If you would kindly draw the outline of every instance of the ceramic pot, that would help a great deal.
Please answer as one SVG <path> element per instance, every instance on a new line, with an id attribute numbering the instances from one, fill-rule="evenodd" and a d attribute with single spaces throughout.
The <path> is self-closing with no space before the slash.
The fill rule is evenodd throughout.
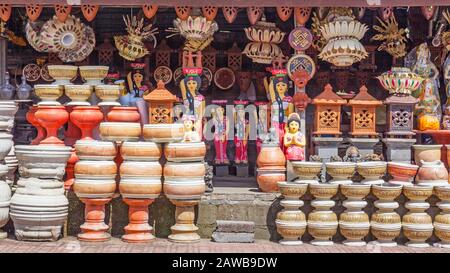
<path id="1" fill-rule="evenodd" d="M 319 179 L 323 164 L 324 163 L 318 162 L 309 162 L 295 161 L 291 161 L 292 166 L 294 173 L 299 177 L 294 181 L 300 183 L 305 183 L 309 184 L 314 183 L 319 183 Z"/>
<path id="2" fill-rule="evenodd" d="M 308 216 L 308 231 L 315 239 L 310 243 L 318 246 L 329 245 L 333 245 L 332 237 L 337 233 L 338 225 L 338 220 L 337 215 L 329 209 L 334 206 L 335 202 L 330 199 L 338 193 L 339 184 L 321 183 L 309 185 L 309 192 L 316 198 L 310 204 L 315 208 Z"/>
<path id="3" fill-rule="evenodd" d="M 351 184 L 352 182 L 352 178 L 355 172 L 356 168 L 356 163 L 348 162 L 326 162 L 325 164 L 327 173 L 331 176 L 332 176 L 332 181 L 331 179 L 330 183 L 335 184 Z"/>
<path id="4" fill-rule="evenodd" d="M 367 206 L 367 202 L 363 200 L 370 192 L 371 184 L 357 184 L 340 185 L 340 192 L 348 199 L 343 202 L 343 205 L 347 210 L 339 215 L 339 228 L 342 235 L 347 239 L 344 243 L 345 245 L 354 246 L 363 246 L 367 243 L 362 239 L 369 234 L 370 226 L 369 216 L 362 210 Z"/>
<path id="5" fill-rule="evenodd" d="M 285 167 L 286 165 L 286 158 L 284 154 L 280 148 L 279 145 L 275 144 L 262 144 L 261 150 L 257 158 L 257 167 L 260 168 L 271 169 L 269 168 L 278 169 L 281 167 Z M 282 181 L 284 180 L 279 180 Z"/>
<path id="6" fill-rule="evenodd" d="M 436 214 L 433 224 L 436 236 L 442 241 L 437 244 L 437 246 L 445 248 L 450 248 L 450 186 L 440 186 L 434 187 L 434 194 L 442 201 L 437 204 L 441 211 L 437 216 Z"/>
<path id="7" fill-rule="evenodd" d="M 419 185 L 439 186 L 443 186 L 448 185 L 448 171 L 444 164 L 439 160 L 433 162 L 429 162 L 421 161 L 422 166 L 418 170 L 416 178 L 416 183 Z"/>
<path id="8" fill-rule="evenodd" d="M 372 193 L 379 199 L 373 204 L 379 209 L 371 216 L 371 232 L 373 236 L 377 238 L 376 243 L 382 246 L 390 247 L 393 246 L 397 246 L 397 244 L 394 240 L 400 235 L 401 227 L 402 227 L 400 215 L 395 211 L 399 206 L 398 202 L 394 201 L 402 192 L 402 185 L 398 185 L 387 183 L 379 185 L 372 185 Z"/>
<path id="9" fill-rule="evenodd" d="M 59 98 L 63 95 L 64 91 L 64 90 L 63 86 L 59 85 L 49 84 L 38 84 L 34 86 L 34 88 L 36 96 L 40 98 L 42 100 L 37 104 L 40 105 L 60 105 L 60 103 L 56 100 Z"/>
<path id="10" fill-rule="evenodd" d="M 96 86 L 97 85 L 101 85 L 101 81 L 107 76 L 109 68 L 108 66 L 80 66 L 79 68 L 82 79 L 86 81 L 86 85 Z"/>
<path id="11" fill-rule="evenodd" d="M 120 176 L 121 178 L 119 186 L 119 191 L 124 198 L 154 199 L 157 199 L 162 190 L 161 176 L 162 174 L 162 168 L 159 162 L 148 162 L 126 161 L 121 164 L 120 171 Z"/>
<path id="12" fill-rule="evenodd" d="M 162 154 L 162 150 L 161 145 L 151 142 L 124 142 L 120 148 L 120 154 L 124 160 L 135 161 L 158 161 Z"/>
<path id="13" fill-rule="evenodd" d="M 103 119 L 103 114 L 98 106 L 76 106 L 70 114 L 70 119 L 81 131 L 81 139 L 86 140 L 93 140 L 92 133 L 93 129 L 96 128 Z"/>
<path id="14" fill-rule="evenodd" d="M 179 142 L 177 143 L 169 143 L 165 145 L 164 150 L 164 155 L 168 161 L 177 162 L 186 162 L 199 161 L 203 161 L 206 153 L 206 147 L 204 142 Z"/>
<path id="15" fill-rule="evenodd" d="M 32 177 L 46 179 L 55 179 L 62 180 L 65 172 L 66 163 L 71 155 L 71 147 L 55 145 L 15 145 L 15 153 L 20 165 L 19 172 L 20 176 L 25 178 Z"/>
<path id="16" fill-rule="evenodd" d="M 188 162 L 181 163 L 171 162 L 167 162 L 164 166 L 164 177 L 168 179 L 189 179 L 193 178 L 200 179 L 204 177 L 206 170 L 204 162 L 196 162 L 186 163 Z"/>
<path id="17" fill-rule="evenodd" d="M 100 198 L 100 199 L 105 198 L 112 198 L 115 192 L 116 188 L 116 184 L 115 177 L 113 178 L 98 179 L 94 178 L 77 178 L 77 174 L 75 174 L 76 177 L 74 182 L 73 189 L 76 195 L 80 198 L 89 198 L 93 199 Z"/>
<path id="18" fill-rule="evenodd" d="M 31 141 L 31 145 L 35 145 L 39 144 L 41 140 L 45 139 L 46 135 L 46 131 L 45 130 L 40 124 L 36 118 L 35 115 L 36 110 L 37 112 L 38 106 L 31 106 L 29 110 L 26 115 L 26 117 L 27 121 L 37 129 L 37 136 Z"/>
<path id="19" fill-rule="evenodd" d="M 75 164 L 74 169 L 74 173 L 76 178 L 93 179 L 115 179 L 117 172 L 118 168 L 114 161 L 84 160 L 80 160 Z"/>
<path id="20" fill-rule="evenodd" d="M 69 119 L 69 115 L 66 110 L 64 106 L 46 106 L 40 105 L 35 113 L 35 117 L 41 125 L 41 126 L 45 128 L 46 132 L 46 138 L 41 141 L 40 144 L 51 144 L 64 145 L 64 142 L 57 137 L 58 133 L 58 129 L 66 123 Z"/>
<path id="21" fill-rule="evenodd" d="M 54 85 L 70 85 L 70 81 L 76 78 L 77 76 L 78 68 L 77 66 L 65 65 L 49 65 L 47 66 L 49 74 L 53 79 L 55 79 Z"/>
<path id="22" fill-rule="evenodd" d="M 278 182 L 278 187 L 284 199 L 279 202 L 285 208 L 277 214 L 277 217 L 275 222 L 277 227 L 277 232 L 284 238 L 278 243 L 285 245 L 298 245 L 302 244 L 301 238 L 305 232 L 307 224 L 305 214 L 298 208 L 303 206 L 303 201 L 299 199 L 306 193 L 308 186 L 307 184 L 292 183 L 284 182 Z"/>
<path id="23" fill-rule="evenodd" d="M 441 151 L 442 145 L 413 145 L 414 151 L 414 160 L 416 165 L 421 166 L 421 162 L 422 160 L 426 162 L 432 162 L 436 161 L 441 160 Z"/>
<path id="24" fill-rule="evenodd" d="M 67 105 L 72 106 L 89 106 L 90 104 L 88 101 L 89 97 L 92 95 L 93 91 L 93 87 L 89 85 L 65 85 L 64 88 L 65 93 L 71 100 L 71 102 L 67 103 Z"/>
<path id="25" fill-rule="evenodd" d="M 120 106 L 120 104 L 117 100 L 119 99 L 120 95 L 120 89 L 119 85 L 96 85 L 95 88 L 95 95 L 103 101 L 98 104 L 100 106 Z"/>
<path id="26" fill-rule="evenodd" d="M 387 163 L 383 161 L 370 161 L 368 162 L 358 162 L 357 165 L 357 171 L 360 175 L 364 177 L 364 179 L 361 183 L 371 185 L 374 184 L 383 184 L 384 182 L 385 181 L 381 178 L 386 172 L 387 167 Z"/>
<path id="27" fill-rule="evenodd" d="M 404 235 L 411 241 L 406 243 L 407 246 L 416 247 L 429 247 L 430 245 L 425 241 L 433 235 L 433 230 L 432 217 L 425 212 L 431 205 L 424 200 L 428 199 L 433 193 L 433 186 L 422 186 L 406 185 L 402 187 L 404 195 L 410 200 L 404 206 L 409 210 L 407 214 L 402 217 L 402 227 Z"/>
<path id="28" fill-rule="evenodd" d="M 140 122 L 140 115 L 138 111 L 137 107 L 123 106 L 113 106 L 111 110 L 107 115 L 107 121 L 110 122 L 136 122 L 134 123 Z"/>
<path id="29" fill-rule="evenodd" d="M 281 182 L 286 180 L 286 170 L 285 168 L 275 169 L 266 169 L 258 168 L 257 173 L 257 181 L 259 188 L 262 192 L 278 192 L 278 182 Z"/>
<path id="30" fill-rule="evenodd" d="M 18 106 L 15 102 L 11 100 L 12 101 L 0 101 L 0 130 L 9 131 L 13 130 L 15 120 L 15 116 L 18 110 Z"/>
<path id="31" fill-rule="evenodd" d="M 8 155 L 13 145 L 14 144 L 12 139 L 13 137 L 13 135 L 6 133 L 0 131 L 0 162 Z"/>
<path id="32" fill-rule="evenodd" d="M 192 177 L 180 176 L 175 173 L 171 173 L 174 175 L 166 177 L 165 178 L 163 186 L 163 190 L 165 194 L 169 199 L 180 200 L 199 200 L 205 191 L 205 185 L 204 176 L 196 177 Z M 169 166 L 168 171 L 166 169 L 164 174 L 170 175 L 169 171 L 171 167 Z M 192 167 L 192 163 L 182 163 Z M 198 166 L 197 169 L 200 168 L 197 163 L 195 166 Z"/>
<path id="33" fill-rule="evenodd" d="M 78 140 L 74 145 L 77 155 L 80 160 L 114 160 L 117 154 L 117 149 L 115 145 L 111 142 L 104 141 L 86 140 Z"/>
<path id="34" fill-rule="evenodd" d="M 6 225 L 9 219 L 9 210 L 11 195 L 11 190 L 9 185 L 5 182 L 1 180 L 0 181 L 0 240 L 5 238 L 7 237 L 7 233 L 2 231 L 1 228 L 5 225 Z M 5 165 L 0 165 L 0 177 L 2 177 L 6 175 L 8 171 L 8 167 Z"/>
<path id="35" fill-rule="evenodd" d="M 135 141 L 139 140 L 142 131 L 140 123 L 122 122 L 101 122 L 100 125 L 100 133 L 103 140 L 114 141 Z"/>
<path id="36" fill-rule="evenodd" d="M 163 143 L 178 142 L 182 140 L 184 136 L 184 128 L 183 124 L 179 123 L 175 123 L 171 124 L 145 124 L 143 128 L 143 136 L 146 141 L 150 141 L 158 143 Z"/>
<path id="37" fill-rule="evenodd" d="M 389 174 L 393 177 L 393 179 L 389 181 L 389 183 L 399 185 L 405 185 L 412 184 L 413 180 L 417 173 L 419 167 L 416 165 L 411 164 L 407 163 L 395 162 L 388 162 L 387 166 L 387 170 Z"/>
<path id="38" fill-rule="evenodd" d="M 10 212 L 10 216 L 14 223 L 15 233 L 17 240 L 44 241 L 55 241 L 60 237 L 62 228 L 68 214 L 68 200 L 63 194 L 53 195 L 36 195 L 22 194 L 23 189 L 18 188 L 11 199 Z"/>
<path id="39" fill-rule="evenodd" d="M 120 167 L 120 174 L 122 178 L 126 177 L 128 178 L 132 177 L 141 178 L 148 178 L 146 177 L 156 178 L 160 179 L 162 174 L 162 168 L 161 164 L 157 161 L 148 161 L 150 162 L 142 161 L 124 161 Z"/>

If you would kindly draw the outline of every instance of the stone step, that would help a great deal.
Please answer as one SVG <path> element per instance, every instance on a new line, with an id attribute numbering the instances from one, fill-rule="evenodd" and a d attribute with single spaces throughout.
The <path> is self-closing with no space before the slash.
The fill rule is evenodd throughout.
<path id="1" fill-rule="evenodd" d="M 255 223 L 252 221 L 244 221 L 224 220 L 218 220 L 216 221 L 217 227 L 216 232 L 220 232 L 239 233 L 243 232 L 246 233 L 254 233 L 255 227 Z"/>
<path id="2" fill-rule="evenodd" d="M 220 232 L 214 232 L 212 235 L 212 239 L 214 242 L 223 243 L 253 243 L 254 241 L 254 233 L 246 233 Z"/>

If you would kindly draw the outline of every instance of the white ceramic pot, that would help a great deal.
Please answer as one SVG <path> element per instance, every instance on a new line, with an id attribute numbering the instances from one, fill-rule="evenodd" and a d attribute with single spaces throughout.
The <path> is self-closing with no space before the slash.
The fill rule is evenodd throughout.
<path id="1" fill-rule="evenodd" d="M 371 161 L 367 162 L 358 162 L 357 165 L 357 171 L 360 175 L 364 177 L 364 180 L 360 183 L 372 185 L 373 184 L 382 184 L 385 182 L 384 181 L 381 177 L 385 174 L 387 166 L 387 162 L 381 161 Z"/>
<path id="2" fill-rule="evenodd" d="M 14 144 L 12 139 L 13 137 L 13 135 L 7 133 L 1 132 L 0 133 L 0 161 L 1 161 L 7 156 L 11 149 L 13 145 Z"/>

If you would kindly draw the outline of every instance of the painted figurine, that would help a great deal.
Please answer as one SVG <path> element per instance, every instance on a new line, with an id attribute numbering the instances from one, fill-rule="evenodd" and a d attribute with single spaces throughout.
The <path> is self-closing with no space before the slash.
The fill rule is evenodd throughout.
<path id="1" fill-rule="evenodd" d="M 427 130 L 439 130 L 440 126 L 440 121 L 436 114 L 438 109 L 437 108 L 441 106 L 436 104 L 437 99 L 433 92 L 433 87 L 432 80 L 426 79 L 423 84 L 424 88 L 424 92 L 421 93 L 419 98 L 420 100 L 417 108 L 420 112 L 418 119 L 418 129 L 422 131 Z"/>
<path id="2" fill-rule="evenodd" d="M 269 130 L 268 129 L 268 119 L 267 114 L 268 114 L 267 110 L 268 104 L 265 102 L 256 102 L 255 104 L 258 108 L 256 115 L 257 125 L 257 136 L 256 141 L 257 155 L 258 155 L 261 149 L 263 142 L 267 135 Z"/>
<path id="3" fill-rule="evenodd" d="M 195 129 L 202 137 L 203 120 L 205 105 L 205 99 L 202 95 L 198 93 L 202 83 L 200 76 L 202 72 L 201 63 L 201 53 L 194 55 L 192 53 L 183 52 L 183 74 L 186 76 L 180 82 L 180 88 L 182 95 L 183 102 L 185 107 L 185 114 L 191 115 L 195 117 Z M 193 60 L 193 56 L 197 56 L 196 63 L 196 67 L 194 67 Z"/>
<path id="4" fill-rule="evenodd" d="M 197 131 L 195 131 L 194 122 L 195 124 L 195 118 L 192 116 L 187 115 L 183 117 L 183 121 L 185 132 L 182 143 L 183 142 L 200 142 L 201 140 L 199 135 Z"/>
<path id="5" fill-rule="evenodd" d="M 302 161 L 305 157 L 304 152 L 304 148 L 306 143 L 305 136 L 301 133 L 300 128 L 300 116 L 296 113 L 291 113 L 288 118 L 286 132 L 284 136 L 284 142 L 286 159 L 295 161 L 298 160 Z"/>
<path id="6" fill-rule="evenodd" d="M 149 93 L 150 90 L 147 85 L 143 84 L 144 80 L 143 70 L 146 64 L 142 63 L 131 63 L 132 71 L 128 72 L 127 79 L 127 85 L 128 89 L 126 94 L 122 95 L 120 98 L 120 103 L 124 106 L 137 106 L 138 110 L 141 117 L 141 124 L 145 124 L 148 123 L 148 118 L 147 107 L 143 96 Z"/>
<path id="7" fill-rule="evenodd" d="M 245 105 L 249 102 L 245 101 L 235 101 L 236 106 L 235 109 L 236 112 L 235 117 L 235 135 L 234 140 L 236 152 L 235 157 L 235 164 L 248 164 L 247 146 L 249 133 L 249 125 L 248 121 L 245 117 Z"/>
<path id="8" fill-rule="evenodd" d="M 221 105 L 217 107 L 213 113 L 213 121 L 212 121 L 214 128 L 214 137 L 215 155 L 216 153 L 215 160 L 215 164 L 229 164 L 229 161 L 227 157 L 227 138 L 229 130 L 229 122 L 224 113 L 224 109 L 222 105 L 223 102 L 226 103 L 226 100 L 222 101 L 212 101 L 213 104 L 217 104 Z"/>

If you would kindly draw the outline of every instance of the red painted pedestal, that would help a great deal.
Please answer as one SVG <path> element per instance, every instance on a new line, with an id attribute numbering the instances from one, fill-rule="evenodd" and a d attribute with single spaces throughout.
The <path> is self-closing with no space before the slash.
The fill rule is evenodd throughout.
<path id="1" fill-rule="evenodd" d="M 45 128 L 47 136 L 44 140 L 40 141 L 40 144 L 59 145 L 64 145 L 64 142 L 58 138 L 58 129 L 64 125 L 69 119 L 69 115 L 66 110 L 64 106 L 60 106 L 40 105 L 36 111 L 35 116 L 41 126 Z"/>
<path id="2" fill-rule="evenodd" d="M 133 243 L 144 243 L 149 242 L 155 239 L 152 233 L 152 227 L 148 224 L 149 216 L 149 211 L 148 206 L 155 200 L 151 199 L 136 199 L 124 198 L 123 200 L 129 207 L 129 223 L 124 229 L 126 234 L 122 236 L 122 240 L 126 242 Z"/>
<path id="3" fill-rule="evenodd" d="M 37 136 L 31 141 L 31 145 L 38 145 L 42 139 L 43 140 L 46 136 L 46 132 L 45 130 L 40 124 L 35 116 L 35 114 L 38 108 L 38 106 L 31 106 L 29 110 L 26 115 L 26 118 L 28 122 L 34 126 L 37 130 Z"/>
<path id="4" fill-rule="evenodd" d="M 107 241 L 110 240 L 111 236 L 107 231 L 110 227 L 104 222 L 105 216 L 105 205 L 112 200 L 109 198 L 102 198 L 94 199 L 82 198 L 80 199 L 85 205 L 85 223 L 80 226 L 82 233 L 78 234 L 78 238 L 80 241 L 97 242 Z"/>

